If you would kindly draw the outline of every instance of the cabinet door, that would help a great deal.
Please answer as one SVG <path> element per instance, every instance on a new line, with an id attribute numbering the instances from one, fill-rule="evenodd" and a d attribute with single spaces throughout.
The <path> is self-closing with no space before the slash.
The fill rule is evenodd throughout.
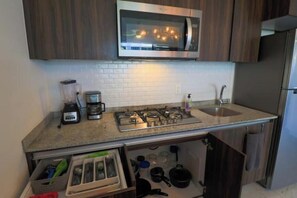
<path id="1" fill-rule="evenodd" d="M 74 48 L 74 55 L 76 59 L 104 59 L 108 60 L 117 58 L 117 46 L 116 23 L 116 7 L 115 0 L 75 0 L 71 1 L 72 23 L 73 36 Z"/>
<path id="2" fill-rule="evenodd" d="M 73 58 L 73 54 L 72 51 L 73 47 L 71 37 L 72 32 L 71 27 L 69 1 L 67 0 L 23 0 L 27 37 L 30 59 L 36 59 Z"/>
<path id="3" fill-rule="evenodd" d="M 233 20 L 232 35 L 230 56 L 230 60 L 236 62 L 257 62 L 258 58 L 259 49 L 261 33 L 261 24 L 263 5 L 263 0 L 234 0 L 234 11 Z"/>
<path id="4" fill-rule="evenodd" d="M 200 55 L 199 60 L 204 61 L 228 61 L 230 52 L 230 43 L 232 26 L 233 8 L 233 0 L 201 0 L 201 10 L 203 11 L 202 22 L 202 26 L 200 51 Z"/>
<path id="5" fill-rule="evenodd" d="M 29 51 L 31 59 L 103 59 L 108 60 L 117 58 L 116 16 L 116 7 L 115 0 L 23 0 L 25 18 Z"/>
<path id="6" fill-rule="evenodd" d="M 239 198 L 241 193 L 241 183 L 243 171 L 245 160 L 245 155 L 242 153 L 236 150 L 210 133 L 207 138 L 209 143 L 206 160 L 205 177 L 205 184 L 206 188 L 205 197 L 208 198 Z"/>
<path id="7" fill-rule="evenodd" d="M 270 123 L 260 124 L 243 127 L 236 128 L 232 129 L 221 130 L 219 131 L 213 132 L 216 136 L 234 148 L 239 151 L 244 151 L 245 141 L 246 134 L 249 132 L 254 133 L 259 133 L 263 132 L 264 134 L 263 143 L 261 148 L 260 159 L 260 163 L 258 168 L 248 171 L 244 168 L 242 182 L 241 182 L 243 185 L 258 181 L 263 179 L 266 177 L 266 173 L 269 154 L 271 144 L 271 140 L 273 133 L 273 122 Z"/>

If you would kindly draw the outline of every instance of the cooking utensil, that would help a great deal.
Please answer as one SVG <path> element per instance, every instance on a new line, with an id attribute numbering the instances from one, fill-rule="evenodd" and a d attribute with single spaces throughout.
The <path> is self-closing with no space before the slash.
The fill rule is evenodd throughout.
<path id="1" fill-rule="evenodd" d="M 134 160 L 130 159 L 131 165 L 133 169 L 135 177 L 138 178 L 140 177 L 139 168 L 140 170 L 138 163 Z"/>
<path id="2" fill-rule="evenodd" d="M 50 181 L 50 184 L 52 184 L 55 180 L 56 177 L 60 176 L 63 172 L 67 170 L 68 166 L 67 160 L 65 159 L 63 159 L 58 165 L 55 170 L 55 172 L 53 176 Z"/>
<path id="3" fill-rule="evenodd" d="M 180 188 L 185 188 L 189 185 L 192 178 L 192 176 L 189 170 L 188 170 L 181 165 L 179 164 L 177 164 L 175 168 L 172 168 L 169 172 L 170 181 L 173 186 Z"/>
<path id="4" fill-rule="evenodd" d="M 178 148 L 179 150 L 178 146 L 173 145 L 171 146 L 170 147 L 170 151 L 171 153 L 175 153 L 176 155 L 176 162 L 178 162 Z"/>
<path id="5" fill-rule="evenodd" d="M 138 179 L 136 179 L 136 197 L 139 198 L 146 197 L 144 196 L 151 195 L 155 195 L 168 196 L 168 194 L 161 191 L 161 189 L 151 189 L 151 185 L 147 180 L 140 178 Z"/>
<path id="6" fill-rule="evenodd" d="M 168 185 L 166 186 L 171 187 L 171 183 L 170 185 L 169 180 L 168 178 L 164 176 L 164 170 L 160 167 L 155 167 L 151 169 L 150 172 L 151 177 L 152 181 L 156 182 L 157 183 L 161 183 L 159 182 L 163 181 Z"/>

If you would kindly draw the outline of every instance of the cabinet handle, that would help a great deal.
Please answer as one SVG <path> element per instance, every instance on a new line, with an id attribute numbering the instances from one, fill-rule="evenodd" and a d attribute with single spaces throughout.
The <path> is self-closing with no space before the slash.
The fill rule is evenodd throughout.
<path id="1" fill-rule="evenodd" d="M 192 25 L 191 18 L 186 18 L 187 30 L 186 34 L 187 38 L 186 40 L 185 51 L 189 51 L 192 39 Z"/>
<path id="2" fill-rule="evenodd" d="M 265 127 L 265 124 L 261 124 L 261 132 L 263 132 Z"/>
<path id="3" fill-rule="evenodd" d="M 208 140 L 207 138 L 205 139 L 203 139 L 202 142 L 205 146 L 206 144 L 207 150 L 213 151 L 211 150 L 215 150 L 214 149 L 211 144 Z"/>

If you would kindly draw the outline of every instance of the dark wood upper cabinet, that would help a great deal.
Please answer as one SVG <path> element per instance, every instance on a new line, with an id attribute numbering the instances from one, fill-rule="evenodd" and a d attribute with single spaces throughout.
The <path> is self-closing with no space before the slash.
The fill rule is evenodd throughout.
<path id="1" fill-rule="evenodd" d="M 35 59 L 117 59 L 117 49 L 116 45 L 117 41 L 116 32 L 116 11 L 115 0 L 29 0 L 23 0 L 25 18 L 30 58 Z"/>
<path id="2" fill-rule="evenodd" d="M 263 9 L 263 0 L 234 0 L 234 10 L 233 19 L 232 36 L 231 43 L 230 60 L 234 62 L 257 62 L 258 60 L 259 49 L 261 34 L 261 21 Z"/>
<path id="3" fill-rule="evenodd" d="M 204 61 L 222 61 L 245 62 L 256 62 L 258 58 L 259 45 L 261 34 L 261 23 L 263 0 L 258 1 L 256 0 L 201 0 L 200 2 L 203 13 L 202 24 L 202 31 L 200 51 L 200 56 L 199 60 Z"/>
<path id="4" fill-rule="evenodd" d="M 115 0 L 71 0 L 72 31 L 73 29 L 74 54 L 75 58 L 82 59 L 116 59 L 117 55 L 117 49 L 116 16 L 116 9 Z"/>
<path id="5" fill-rule="evenodd" d="M 23 0 L 28 44 L 30 57 L 32 59 L 93 59 L 112 60 L 117 59 L 117 30 L 116 7 L 116 0 Z M 200 55 L 199 60 L 204 61 L 219 61 L 252 62 L 257 61 L 259 48 L 262 10 L 262 0 L 187 0 L 132 0 L 130 1 L 164 5 L 202 10 L 202 28 L 200 44 Z"/>
<path id="6" fill-rule="evenodd" d="M 233 148 L 217 137 L 213 134 L 209 134 L 207 138 L 209 145 L 207 150 L 205 174 L 205 181 L 206 191 L 204 197 L 207 198 L 239 198 L 241 193 L 241 183 L 243 172 L 245 160 L 245 155 L 239 151 Z"/>
<path id="7" fill-rule="evenodd" d="M 72 37 L 71 24 L 70 17 L 69 2 L 65 0 L 25 0 L 23 1 L 28 43 L 30 58 L 35 59 L 72 58 L 72 52 L 73 44 L 71 39 Z"/>
<path id="8" fill-rule="evenodd" d="M 233 11 L 233 0 L 200 0 L 201 8 L 202 12 L 203 10 L 201 39 L 200 50 L 200 55 L 199 60 L 208 61 L 229 61 L 230 44 L 232 23 Z"/>
<path id="9" fill-rule="evenodd" d="M 297 27 L 297 0 L 264 0 L 264 4 L 263 21 L 263 29 L 282 31 L 293 29 Z"/>

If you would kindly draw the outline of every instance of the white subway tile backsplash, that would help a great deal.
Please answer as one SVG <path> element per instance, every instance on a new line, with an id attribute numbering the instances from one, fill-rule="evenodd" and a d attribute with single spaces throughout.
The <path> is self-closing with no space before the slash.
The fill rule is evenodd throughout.
<path id="1" fill-rule="evenodd" d="M 45 65 L 48 78 L 47 80 L 50 92 L 50 97 L 53 111 L 59 110 L 62 104 L 59 88 L 59 81 L 67 79 L 76 79 L 82 86 L 82 91 L 98 90 L 102 92 L 102 99 L 108 107 L 154 104 L 163 103 L 180 102 L 184 100 L 188 93 L 192 93 L 193 100 L 211 100 L 217 97 L 219 91 L 223 83 L 227 85 L 224 95 L 225 98 L 231 98 L 233 89 L 234 69 L 235 67 L 233 63 L 223 62 L 206 62 L 184 61 L 47 61 L 42 63 Z"/>

